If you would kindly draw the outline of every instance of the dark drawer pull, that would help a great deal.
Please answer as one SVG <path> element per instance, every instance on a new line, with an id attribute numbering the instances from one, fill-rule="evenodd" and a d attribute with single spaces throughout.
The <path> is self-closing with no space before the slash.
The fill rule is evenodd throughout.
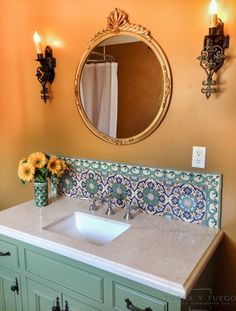
<path id="1" fill-rule="evenodd" d="M 127 309 L 134 311 L 154 311 L 149 307 L 145 308 L 144 310 L 134 306 L 131 301 L 127 298 L 126 297 L 125 301 L 127 305 Z"/>
<path id="2" fill-rule="evenodd" d="M 11 254 L 9 251 L 5 253 L 1 252 L 0 251 L 0 256 L 10 256 Z"/>

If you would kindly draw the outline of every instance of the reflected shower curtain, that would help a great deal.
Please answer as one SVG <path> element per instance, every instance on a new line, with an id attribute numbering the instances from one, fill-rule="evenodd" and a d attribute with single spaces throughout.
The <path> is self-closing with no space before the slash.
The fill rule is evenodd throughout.
<path id="1" fill-rule="evenodd" d="M 104 63 L 97 63 L 85 64 L 82 73 L 80 85 L 80 93 L 82 104 L 89 119 L 92 124 L 100 131 L 110 136 L 115 137 L 117 136 L 117 114 L 118 92 L 118 87 L 117 72 L 118 64 L 114 62 L 106 62 Z"/>

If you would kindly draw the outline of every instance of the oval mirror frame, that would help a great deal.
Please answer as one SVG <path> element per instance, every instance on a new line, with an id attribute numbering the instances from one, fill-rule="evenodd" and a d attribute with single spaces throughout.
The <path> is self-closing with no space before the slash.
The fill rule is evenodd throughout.
<path id="1" fill-rule="evenodd" d="M 172 82 L 171 71 L 166 56 L 157 42 L 151 37 L 150 32 L 140 25 L 129 23 L 127 14 L 123 11 L 116 8 L 109 16 L 107 19 L 107 28 L 100 31 L 94 35 L 90 41 L 86 50 L 81 59 L 76 71 L 74 85 L 74 89 L 77 107 L 82 118 L 86 126 L 99 138 L 107 142 L 118 145 L 124 145 L 138 142 L 144 139 L 154 132 L 161 123 L 168 109 L 171 97 L 172 87 Z M 157 114 L 149 126 L 141 132 L 131 137 L 123 138 L 115 138 L 107 135 L 100 131 L 92 124 L 87 116 L 82 103 L 80 95 L 79 88 L 83 68 L 89 55 L 93 49 L 103 41 L 107 39 L 119 35 L 126 35 L 135 37 L 145 43 L 152 50 L 159 62 L 161 67 L 163 84 L 163 92 L 159 110 Z"/>

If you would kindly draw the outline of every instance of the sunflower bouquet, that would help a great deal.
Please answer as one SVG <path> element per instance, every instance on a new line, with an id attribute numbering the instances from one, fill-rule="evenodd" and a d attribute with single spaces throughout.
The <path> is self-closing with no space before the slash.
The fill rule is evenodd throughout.
<path id="1" fill-rule="evenodd" d="M 33 181 L 36 183 L 42 183 L 46 182 L 48 178 L 53 179 L 58 178 L 62 176 L 67 167 L 65 161 L 60 159 L 55 156 L 51 156 L 41 152 L 36 152 L 29 155 L 29 157 L 24 159 L 19 162 L 18 169 L 18 175 L 20 179 L 23 184 Z"/>

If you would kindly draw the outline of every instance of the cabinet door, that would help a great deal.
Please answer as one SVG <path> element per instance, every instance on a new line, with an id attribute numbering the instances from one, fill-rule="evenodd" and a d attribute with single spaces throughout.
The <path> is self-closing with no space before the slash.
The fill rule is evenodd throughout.
<path id="1" fill-rule="evenodd" d="M 52 311 L 52 307 L 56 305 L 57 296 L 59 298 L 60 306 L 60 308 L 62 308 L 61 303 L 61 293 L 55 290 L 54 289 L 39 283 L 33 280 L 29 279 L 27 279 L 28 299 L 28 309 L 31 311 Z"/>
<path id="2" fill-rule="evenodd" d="M 0 311 L 21 311 L 22 309 L 22 302 L 19 284 L 19 276 L 15 273 L 9 270 L 1 268 L 0 269 Z"/>

